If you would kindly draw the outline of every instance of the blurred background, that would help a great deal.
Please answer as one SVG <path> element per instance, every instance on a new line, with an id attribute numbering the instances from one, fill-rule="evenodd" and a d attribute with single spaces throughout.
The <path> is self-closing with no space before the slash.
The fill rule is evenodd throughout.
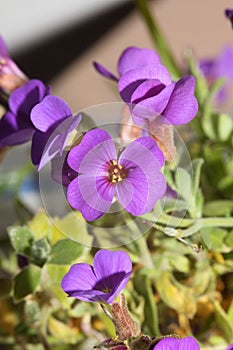
<path id="1" fill-rule="evenodd" d="M 92 63 L 95 59 L 112 71 L 116 73 L 116 65 L 120 54 L 127 46 L 154 47 L 146 26 L 137 10 L 134 0 L 90 0 L 86 1 L 74 0 L 59 1 L 49 0 L 41 0 L 37 2 L 29 0 L 14 1 L 8 0 L 1 5 L 0 18 L 0 32 L 7 43 L 11 56 L 19 66 L 29 77 L 41 79 L 52 87 L 53 94 L 59 96 L 66 101 L 74 112 L 96 104 L 118 101 L 115 85 L 100 76 L 94 69 Z M 233 33 L 230 23 L 224 16 L 224 9 L 232 6 L 232 1 L 226 0 L 149 0 L 152 11 L 165 35 L 178 62 L 182 64 L 184 51 L 190 48 L 199 59 L 216 57 L 226 44 L 233 44 Z M 0 171 L 4 172 L 21 166 L 28 156 L 23 145 L 16 150 L 10 151 L 5 161 L 0 167 Z M 13 222 L 16 217 L 11 201 L 6 196 L 1 198 L 0 214 L 1 218 L 0 230 Z M 35 207 L 39 207 L 38 190 L 30 181 L 25 183 L 22 192 L 22 197 L 30 200 Z"/>
<path id="2" fill-rule="evenodd" d="M 154 47 L 146 27 L 137 11 L 133 0 L 90 0 L 86 1 L 72 0 L 63 1 L 43 0 L 38 1 L 24 0 L 19 1 L 9 0 L 2 4 L 0 14 L 0 32 L 8 44 L 11 55 L 22 69 L 31 77 L 35 77 L 41 79 L 52 86 L 53 94 L 57 94 L 67 102 L 74 112 L 80 109 L 95 104 L 117 100 L 114 89 L 109 88 L 110 84 L 101 78 L 93 69 L 92 61 L 96 60 L 102 63 L 112 71 L 116 71 L 116 63 L 121 52 L 128 46 Z M 232 2 L 228 0 L 150 0 L 150 6 L 178 61 L 182 62 L 184 50 L 188 48 L 193 50 L 197 57 L 202 58 L 215 57 L 226 43 L 233 43 L 233 33 L 229 22 L 224 15 L 224 9 L 232 6 Z"/>

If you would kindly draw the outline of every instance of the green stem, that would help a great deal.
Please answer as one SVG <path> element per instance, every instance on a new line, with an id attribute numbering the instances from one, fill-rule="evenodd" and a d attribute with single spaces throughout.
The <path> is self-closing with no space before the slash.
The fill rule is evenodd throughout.
<path id="1" fill-rule="evenodd" d="M 174 236 L 179 235 L 179 238 L 183 238 L 191 236 L 199 231 L 200 229 L 210 227 L 224 227 L 229 228 L 233 227 L 233 218 L 229 217 L 212 217 L 197 219 L 183 219 L 175 217 L 170 216 L 166 214 L 162 213 L 158 219 L 153 225 L 154 228 L 164 233 L 169 236 Z M 150 213 L 143 216 L 143 218 L 149 221 L 153 221 Z M 178 229 L 182 229 L 183 228 L 180 235 L 178 230 Z M 167 226 L 162 226 L 161 224 L 165 225 Z"/>
<path id="2" fill-rule="evenodd" d="M 224 227 L 229 228 L 233 227 L 233 218 L 228 218 L 215 217 L 211 218 L 204 218 L 196 220 L 194 224 L 188 228 L 184 230 L 182 230 L 182 234 L 181 236 L 182 238 L 191 236 L 192 235 L 198 232 L 200 229 L 210 227 Z"/>
<path id="3" fill-rule="evenodd" d="M 144 19 L 149 31 L 156 46 L 158 52 L 162 60 L 164 65 L 168 68 L 170 72 L 175 78 L 179 78 L 181 76 L 181 72 L 169 47 L 166 40 L 161 31 L 156 20 L 152 15 L 148 5 L 148 1 L 146 0 L 135 0 L 139 11 Z"/>
<path id="4" fill-rule="evenodd" d="M 153 268 L 154 266 L 154 264 L 148 247 L 147 242 L 145 238 L 145 236 L 143 236 L 136 241 L 136 242 L 140 256 L 144 266 L 149 268 Z"/>

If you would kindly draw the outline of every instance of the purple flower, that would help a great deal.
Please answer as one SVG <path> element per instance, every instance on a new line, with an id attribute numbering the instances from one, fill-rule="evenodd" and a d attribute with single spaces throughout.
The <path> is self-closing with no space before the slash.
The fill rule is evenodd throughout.
<path id="1" fill-rule="evenodd" d="M 50 93 L 50 89 L 44 85 L 41 81 L 37 80 L 30 80 L 22 86 L 13 91 L 9 98 L 9 111 L 5 113 L 5 114 L 0 121 L 0 147 L 10 146 L 20 144 L 29 141 L 32 137 L 34 133 L 35 128 L 30 118 L 30 114 L 33 107 L 42 101 L 44 97 Z"/>
<path id="2" fill-rule="evenodd" d="M 0 88 L 8 93 L 12 92 L 14 90 L 18 87 L 23 85 L 27 80 L 27 78 L 25 75 L 19 68 L 15 63 L 9 56 L 8 50 L 5 42 L 1 36 L 0 37 Z"/>
<path id="3" fill-rule="evenodd" d="M 122 206 L 125 210 L 136 216 L 141 215 L 152 210 L 157 200 L 161 198 L 165 192 L 166 188 L 166 182 L 160 170 L 164 162 L 164 157 L 154 140 L 149 137 L 142 137 L 134 141 L 127 147 L 123 151 L 118 158 L 113 140 L 106 131 L 99 129 L 94 129 L 85 134 L 80 144 L 75 147 L 69 152 L 68 159 L 68 165 L 79 174 L 68 186 L 67 197 L 71 206 L 80 211 L 86 220 L 91 221 L 98 219 L 108 211 L 115 195 Z"/>
<path id="4" fill-rule="evenodd" d="M 52 170 L 51 176 L 54 181 L 64 186 L 64 187 L 68 187 L 71 181 L 75 179 L 78 175 L 78 173 L 68 166 L 67 159 L 69 152 L 70 151 L 63 151 L 62 156 L 58 155 L 53 158 L 51 162 L 51 166 Z"/>
<path id="5" fill-rule="evenodd" d="M 225 78 L 225 82 L 223 86 L 220 90 L 217 96 L 216 101 L 218 103 L 224 103 L 228 97 L 228 92 L 230 84 L 233 82 L 233 49 L 231 46 L 227 46 L 222 49 L 219 56 L 214 59 L 204 60 L 200 61 L 200 68 L 207 79 L 210 85 L 218 79 Z"/>
<path id="6" fill-rule="evenodd" d="M 128 48 L 124 50 L 119 59 L 118 64 L 118 73 L 120 77 L 128 71 L 135 68 L 141 68 L 147 65 L 152 64 L 158 64 L 160 61 L 159 57 L 155 51 L 151 49 L 146 48 L 128 47 Z M 118 82 L 118 78 L 112 73 L 110 71 L 100 64 L 96 62 L 94 62 L 94 66 L 99 73 L 105 77 Z"/>
<path id="7" fill-rule="evenodd" d="M 225 350 L 233 350 L 233 343 L 229 345 L 229 347 Z"/>
<path id="8" fill-rule="evenodd" d="M 105 250 L 99 250 L 94 257 L 93 266 L 85 263 L 80 263 L 72 265 L 69 271 L 63 278 L 61 284 L 63 290 L 70 296 L 84 301 L 93 302 L 97 302 L 111 304 L 112 302 L 117 296 L 126 286 L 132 272 L 132 263 L 127 253 L 122 251 L 117 251 L 113 252 Z"/>
<path id="9" fill-rule="evenodd" d="M 133 69 L 132 69 L 124 74 L 120 79 L 118 85 L 119 92 L 123 100 L 128 103 L 132 114 L 133 120 L 135 124 L 142 125 L 148 121 L 152 121 L 158 117 L 162 122 L 176 125 L 188 123 L 190 121 L 194 118 L 198 110 L 198 106 L 197 101 L 194 95 L 195 85 L 195 81 L 194 77 L 190 75 L 186 75 L 176 82 L 172 82 L 170 75 L 166 67 L 160 64 L 155 64 Z"/>
<path id="10" fill-rule="evenodd" d="M 177 338 L 167 337 L 168 338 L 164 338 L 156 344 L 153 350 L 200 350 L 200 348 L 197 342 L 194 338 L 190 337 L 186 337 L 181 339 Z"/>
<path id="11" fill-rule="evenodd" d="M 72 116 L 72 112 L 68 105 L 63 100 L 56 96 L 46 96 L 43 101 L 34 107 L 31 112 L 31 120 L 35 128 L 35 132 L 33 136 L 32 142 L 31 155 L 33 164 L 38 166 L 38 171 L 59 152 L 60 156 L 61 156 L 68 139 L 69 134 L 77 127 L 81 120 L 81 115 Z"/>

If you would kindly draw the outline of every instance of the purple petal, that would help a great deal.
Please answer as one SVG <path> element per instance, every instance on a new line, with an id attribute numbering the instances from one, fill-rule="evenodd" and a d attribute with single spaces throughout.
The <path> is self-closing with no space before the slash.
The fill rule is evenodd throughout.
<path id="1" fill-rule="evenodd" d="M 50 134 L 45 133 L 36 130 L 33 137 L 32 141 L 31 150 L 31 159 L 33 164 L 37 166 L 40 162 L 43 152 L 49 138 Z"/>
<path id="2" fill-rule="evenodd" d="M 112 302 L 108 300 L 111 298 L 112 299 L 109 293 L 105 293 L 104 291 L 93 289 L 95 290 L 79 291 L 75 292 L 69 295 L 83 301 L 90 302 L 95 302 L 106 303 L 108 304 Z"/>
<path id="3" fill-rule="evenodd" d="M 21 144 L 30 140 L 31 139 L 34 132 L 34 129 L 29 125 L 28 127 L 22 128 L 19 122 L 19 118 L 20 116 L 15 115 L 11 112 L 7 112 L 2 118 L 0 121 L 0 147 L 12 146 L 14 145 Z"/>
<path id="4" fill-rule="evenodd" d="M 72 207 L 81 212 L 84 218 L 88 221 L 93 221 L 99 218 L 105 214 L 109 209 L 111 205 L 113 199 L 114 193 L 114 187 L 110 185 L 106 179 L 102 178 L 98 179 L 92 175 L 80 175 L 70 183 L 68 187 L 67 194 L 68 201 Z"/>
<path id="5" fill-rule="evenodd" d="M 97 62 L 94 61 L 93 64 L 96 70 L 103 76 L 112 80 L 117 81 L 118 81 L 118 78 L 112 73 L 102 65 Z"/>
<path id="6" fill-rule="evenodd" d="M 175 350 L 173 349 L 179 350 L 179 340 L 175 338 L 168 337 L 161 340 L 156 344 L 153 350 Z"/>
<path id="7" fill-rule="evenodd" d="M 153 117 L 159 116 L 164 111 L 167 106 L 175 87 L 175 83 L 172 83 L 156 95 L 147 97 L 147 95 L 145 92 L 145 98 L 134 106 L 134 104 L 132 108 L 132 114 L 133 120 L 135 124 L 141 124 L 142 118 L 146 118 L 147 119 Z M 132 95 L 132 99 L 138 97 L 136 96 L 140 96 L 141 92 L 139 91 L 138 93 L 138 90 L 143 90 L 145 84 L 147 90 L 149 83 L 149 81 L 146 82 L 142 83 L 135 91 Z"/>
<path id="8" fill-rule="evenodd" d="M 31 114 L 31 120 L 35 127 L 39 130 L 43 132 L 46 132 L 53 125 L 59 121 L 63 120 L 64 118 L 72 115 L 71 109 L 69 107 L 62 99 L 56 96 L 46 96 L 41 103 L 38 104 L 32 109 Z"/>
<path id="9" fill-rule="evenodd" d="M 170 75 L 166 67 L 162 65 L 159 64 L 155 65 L 150 65 L 140 68 L 136 68 L 129 71 L 124 74 L 120 79 L 118 85 L 118 89 L 120 94 L 122 98 L 125 102 L 131 102 L 131 96 L 136 88 L 142 83 L 147 80 L 158 80 L 166 86 L 171 84 L 171 80 Z"/>
<path id="10" fill-rule="evenodd" d="M 179 339 L 179 348 L 177 349 L 182 350 L 200 350 L 200 348 L 197 341 L 192 337 L 186 337 L 182 339 Z"/>
<path id="11" fill-rule="evenodd" d="M 18 88 L 11 93 L 9 100 L 9 106 L 11 111 L 16 114 L 20 113 L 21 114 L 29 118 L 30 113 L 32 108 L 37 104 L 42 101 L 42 100 L 45 96 L 49 94 L 49 90 L 48 89 L 41 81 L 37 80 L 29 80 L 29 81 L 19 88 Z"/>
<path id="12" fill-rule="evenodd" d="M 46 133 L 43 133 L 47 135 L 47 140 L 46 144 L 43 144 L 43 151 L 41 155 L 40 156 L 40 160 L 38 164 L 38 171 L 39 171 L 59 152 L 61 156 L 65 147 L 70 133 L 77 127 L 81 120 L 81 115 L 76 115 L 74 116 L 68 117 L 59 124 L 57 128 Z M 42 133 L 40 132 L 38 130 L 38 134 L 41 135 Z M 34 144 L 33 147 L 37 147 Z"/>
<path id="13" fill-rule="evenodd" d="M 63 278 L 61 282 L 62 289 L 69 295 L 73 295 L 74 292 L 92 290 L 96 283 L 97 282 L 96 277 L 93 271 L 93 267 L 88 264 L 84 263 L 78 263 L 80 264 L 75 264 L 71 266 L 70 270 L 68 272 Z"/>
<path id="14" fill-rule="evenodd" d="M 51 173 L 52 179 L 58 183 L 63 185 L 63 186 L 67 187 L 71 181 L 75 179 L 78 175 L 79 174 L 72 169 L 68 166 L 67 160 L 68 152 L 64 151 L 61 156 L 56 156 L 52 159 L 51 164 Z"/>
<path id="15" fill-rule="evenodd" d="M 198 109 L 198 104 L 196 99 L 194 95 L 195 85 L 195 79 L 191 76 L 187 75 L 180 79 L 175 85 L 175 87 L 168 104 L 163 114 L 164 118 L 168 120 L 172 124 L 177 125 L 182 124 L 186 124 L 194 118 L 197 113 Z"/>
<path id="16" fill-rule="evenodd" d="M 78 172 L 82 173 L 91 174 L 95 174 L 105 167 L 107 162 L 116 159 L 116 152 L 114 144 L 112 139 L 108 133 L 104 130 L 100 129 L 95 129 L 86 133 L 83 138 L 80 144 L 73 148 L 70 152 L 68 158 L 68 163 L 71 168 Z"/>
<path id="17" fill-rule="evenodd" d="M 233 343 L 226 349 L 227 350 L 233 350 Z"/>
<path id="18" fill-rule="evenodd" d="M 128 71 L 135 68 L 141 68 L 148 65 L 152 65 L 159 64 L 160 62 L 159 56 L 157 54 L 154 50 L 146 48 L 129 47 L 125 50 L 124 50 L 118 61 L 118 70 L 120 77 Z"/>
<path id="19" fill-rule="evenodd" d="M 163 196 L 166 190 L 166 183 L 164 178 L 160 171 L 160 168 L 164 162 L 164 158 L 156 143 L 150 137 L 142 137 L 130 144 L 123 152 L 120 157 L 119 162 L 128 173 L 126 178 L 116 186 L 116 193 L 119 201 L 124 208 L 135 216 L 141 215 L 151 210 L 154 206 L 157 200 Z"/>
<path id="20" fill-rule="evenodd" d="M 6 44 L 4 40 L 0 34 L 0 59 L 1 57 L 5 58 L 9 56 L 8 53 L 8 49 Z"/>
<path id="21" fill-rule="evenodd" d="M 114 252 L 102 249 L 97 252 L 94 258 L 93 264 L 94 272 L 97 277 L 98 280 L 108 277 L 118 272 L 122 272 L 127 273 L 129 272 L 132 273 L 132 264 L 131 260 L 129 256 L 126 252 L 122 251 L 118 251 L 120 250 Z M 113 280 L 113 284 L 114 286 L 114 282 Z"/>

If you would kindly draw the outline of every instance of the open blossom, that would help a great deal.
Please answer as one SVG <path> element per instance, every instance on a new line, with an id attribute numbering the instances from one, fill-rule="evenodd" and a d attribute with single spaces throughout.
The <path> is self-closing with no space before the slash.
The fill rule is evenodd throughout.
<path id="1" fill-rule="evenodd" d="M 63 290 L 70 296 L 88 302 L 97 302 L 111 304 L 118 295 L 126 286 L 132 272 L 132 263 L 127 253 L 122 251 L 117 251 L 113 252 L 106 250 L 99 250 L 94 257 L 93 266 L 85 263 L 80 263 L 72 265 L 69 271 L 63 278 L 61 284 Z"/>
<path id="2" fill-rule="evenodd" d="M 70 133 L 77 127 L 81 120 L 81 115 L 72 115 L 72 112 L 68 105 L 59 97 L 50 95 L 45 97 L 42 102 L 34 107 L 31 112 L 31 120 L 35 128 L 35 130 L 32 141 L 31 154 L 33 164 L 38 166 L 38 170 L 39 170 L 58 153 L 61 157 Z"/>
<path id="3" fill-rule="evenodd" d="M 142 49 L 134 47 L 128 47 L 122 54 L 118 62 L 118 71 L 119 75 L 118 88 L 122 100 L 128 104 L 132 113 L 133 121 L 136 125 L 145 125 L 149 119 L 151 121 L 159 116 L 162 121 L 173 125 L 186 124 L 194 118 L 198 110 L 198 106 L 197 101 L 194 95 L 195 85 L 195 81 L 194 77 L 190 75 L 186 75 L 176 82 L 172 81 L 169 73 L 166 67 L 161 64 L 158 54 L 150 49 Z M 118 80 L 115 76 L 104 67 L 95 62 L 95 68 L 103 75 L 108 78 Z"/>
<path id="4" fill-rule="evenodd" d="M 140 125 L 142 125 L 149 121 L 152 122 L 158 117 L 162 122 L 174 125 L 185 124 L 192 120 L 197 113 L 198 109 L 197 101 L 194 95 L 195 85 L 195 81 L 194 77 L 190 75 L 186 75 L 176 82 L 172 81 L 169 73 L 166 67 L 160 64 L 146 65 L 142 68 L 138 68 L 132 69 L 124 74 L 119 80 L 118 87 L 121 97 L 130 107 L 134 123 Z"/>
<path id="5" fill-rule="evenodd" d="M 167 337 L 158 342 L 153 349 L 154 350 L 196 350 L 200 350 L 200 348 L 197 342 L 194 338 L 190 337 L 186 337 L 181 339 L 177 338 Z"/>
<path id="6" fill-rule="evenodd" d="M 120 77 L 126 73 L 128 71 L 135 68 L 141 68 L 145 66 L 146 65 L 152 64 L 156 64 L 160 63 L 160 61 L 159 57 L 155 51 L 151 49 L 147 48 L 129 47 L 122 52 L 122 53 L 118 61 L 118 65 L 117 68 L 119 76 Z M 94 62 L 94 66 L 99 73 L 107 78 L 112 79 L 110 80 L 118 81 L 118 77 L 117 77 L 111 72 L 106 68 L 100 64 L 96 62 Z"/>
<path id="7" fill-rule="evenodd" d="M 6 92 L 9 93 L 13 92 L 16 88 L 22 86 L 28 79 L 25 75 L 19 68 L 14 61 L 10 58 L 6 44 L 2 37 L 0 35 L 0 89 L 1 89 Z"/>
<path id="8" fill-rule="evenodd" d="M 12 146 L 13 145 L 21 144 L 30 140 L 34 134 L 35 128 L 30 118 L 31 111 L 33 107 L 42 101 L 44 97 L 50 93 L 50 89 L 46 86 L 39 80 L 30 80 L 22 86 L 13 91 L 10 96 L 8 101 L 9 109 L 0 120 L 0 147 Z"/>
<path id="9" fill-rule="evenodd" d="M 225 102 L 229 96 L 229 88 L 233 81 L 233 46 L 225 46 L 217 57 L 213 59 L 201 60 L 200 63 L 200 68 L 210 85 L 218 79 L 225 78 L 225 81 L 223 86 L 220 90 L 217 95 L 216 102 L 219 104 Z"/>
<path id="10" fill-rule="evenodd" d="M 67 192 L 67 197 L 71 206 L 80 211 L 86 220 L 91 221 L 98 219 L 106 213 L 110 207 L 115 195 L 124 209 L 134 215 L 138 216 L 150 211 L 154 206 L 157 200 L 161 198 L 165 192 L 166 188 L 166 182 L 160 170 L 164 162 L 164 157 L 154 140 L 149 137 L 142 137 L 134 141 L 125 148 L 118 157 L 116 148 L 113 140 L 105 130 L 99 129 L 94 129 L 85 134 L 80 144 L 71 149 L 68 156 L 68 165 L 79 174 L 75 179 L 70 182 Z"/>

